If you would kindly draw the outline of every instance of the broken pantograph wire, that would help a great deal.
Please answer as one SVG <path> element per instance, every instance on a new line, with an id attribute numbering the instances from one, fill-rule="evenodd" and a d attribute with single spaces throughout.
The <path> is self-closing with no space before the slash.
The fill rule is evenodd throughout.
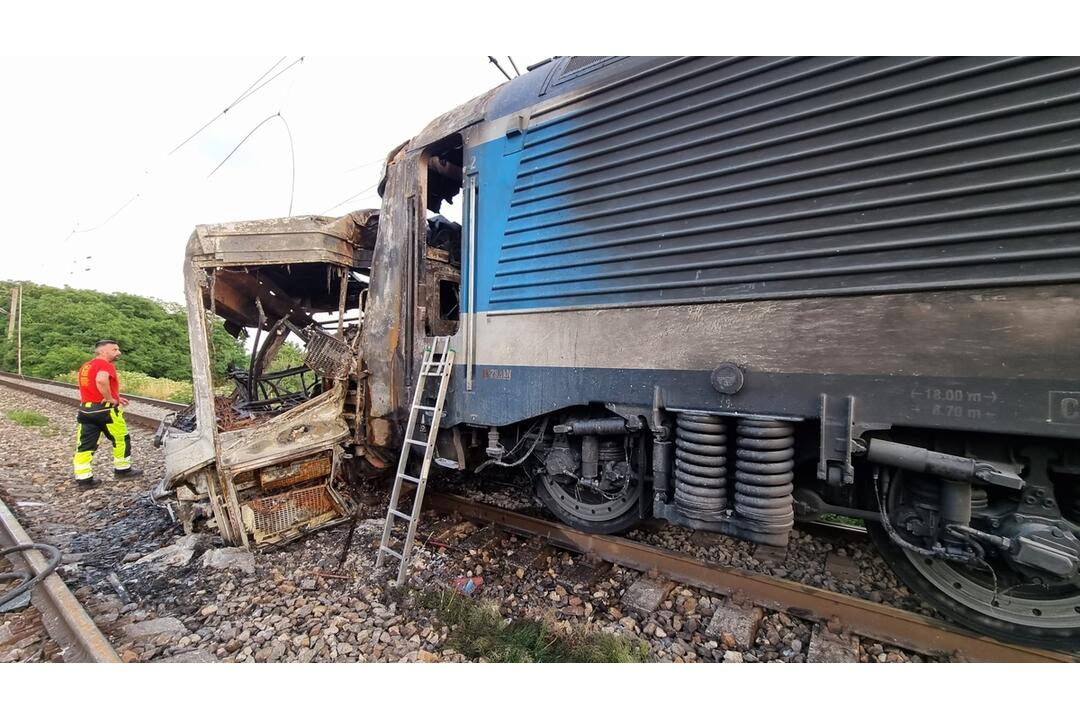
<path id="1" fill-rule="evenodd" d="M 280 111 L 269 116 L 262 121 L 251 130 L 247 134 L 214 169 L 206 178 L 212 177 L 239 149 L 256 131 L 268 122 L 278 117 L 284 125 L 289 139 L 292 170 L 290 192 L 290 198 L 288 215 L 291 217 L 294 198 L 295 186 L 295 151 L 291 131 L 287 122 Z"/>

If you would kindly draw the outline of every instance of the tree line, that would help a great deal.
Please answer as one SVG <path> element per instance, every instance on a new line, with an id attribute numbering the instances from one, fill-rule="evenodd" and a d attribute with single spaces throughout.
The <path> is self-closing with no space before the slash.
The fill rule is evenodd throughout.
<path id="1" fill-rule="evenodd" d="M 50 378 L 75 369 L 93 356 L 95 341 L 104 338 L 116 339 L 124 353 L 118 362 L 118 369 L 139 372 L 153 377 L 190 381 L 191 372 L 186 311 L 182 306 L 124 293 L 103 293 L 95 291 L 22 283 L 22 364 L 24 374 Z M 212 326 L 212 357 L 214 378 L 223 378 L 228 364 L 246 365 L 248 357 L 243 345 L 226 332 L 218 319 Z M 7 314 L 0 315 L 0 369 L 14 372 L 17 368 L 16 336 L 7 341 Z M 10 312 L 12 281 L 0 281 L 0 307 Z"/>

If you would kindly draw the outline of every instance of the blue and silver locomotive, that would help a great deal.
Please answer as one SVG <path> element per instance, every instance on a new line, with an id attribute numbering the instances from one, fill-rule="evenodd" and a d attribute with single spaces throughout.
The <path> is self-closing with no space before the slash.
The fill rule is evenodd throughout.
<path id="1" fill-rule="evenodd" d="M 366 294 L 357 344 L 362 360 L 350 391 L 360 400 L 351 442 L 361 468 L 387 468 L 395 461 L 422 353 L 435 337 L 450 336 L 456 358 L 437 449 L 440 465 L 467 469 L 517 467 L 549 510 L 568 525 L 600 533 L 622 532 L 647 517 L 772 545 L 785 545 L 795 520 L 833 513 L 861 518 L 900 577 L 942 612 L 980 631 L 1023 642 L 1075 650 L 1080 639 L 1080 73 L 1076 58 L 682 58 L 566 57 L 552 60 L 439 118 L 388 157 L 380 186 L 382 206 L 355 223 L 353 268 L 325 286 L 325 311 Z M 440 216 L 450 202 L 463 208 L 460 225 Z"/>

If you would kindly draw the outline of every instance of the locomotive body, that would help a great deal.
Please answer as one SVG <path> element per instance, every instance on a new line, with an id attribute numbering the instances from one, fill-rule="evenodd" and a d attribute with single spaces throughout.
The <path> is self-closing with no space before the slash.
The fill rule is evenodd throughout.
<path id="1" fill-rule="evenodd" d="M 355 455 L 365 468 L 386 468 L 398 450 L 422 352 L 433 337 L 451 336 L 456 358 L 437 449 L 441 466 L 487 472 L 494 466 L 520 470 L 555 516 L 586 531 L 619 532 L 649 515 L 762 543 L 784 545 L 795 518 L 830 512 L 861 518 L 898 575 L 943 612 L 974 628 L 1014 640 L 1072 649 L 1080 642 L 1080 294 L 1080 59 L 999 58 L 572 58 L 554 59 L 436 120 L 388 157 L 380 187 L 377 236 L 355 269 L 368 274 L 359 343 Z M 464 205 L 460 227 L 434 215 L 459 197 Z"/>
<path id="2" fill-rule="evenodd" d="M 702 59 L 564 58 L 548 64 L 432 124 L 400 157 L 425 169 L 460 162 L 465 213 L 461 237 L 460 319 L 452 342 L 458 358 L 443 427 L 465 431 L 482 462 L 525 467 L 546 505 L 564 521 L 595 531 L 619 531 L 647 515 L 765 543 L 785 544 L 795 511 L 808 518 L 828 509 L 863 517 L 902 576 L 946 612 L 982 630 L 1059 646 L 1077 642 L 1080 561 L 1077 439 L 1080 435 L 1080 258 L 1077 60 L 1000 58 L 708 58 Z M 431 334 L 434 302 L 412 324 L 415 339 Z M 438 192 L 426 192 L 417 171 L 416 195 L 436 212 Z M 395 204 L 392 164 L 382 213 Z M 877 523 L 882 505 L 892 523 Z"/>

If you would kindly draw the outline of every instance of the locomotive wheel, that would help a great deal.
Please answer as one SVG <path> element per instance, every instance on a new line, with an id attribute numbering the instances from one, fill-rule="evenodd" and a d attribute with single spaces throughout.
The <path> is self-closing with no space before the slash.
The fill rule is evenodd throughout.
<path id="1" fill-rule="evenodd" d="M 902 548 L 892 541 L 884 527 L 878 522 L 867 523 L 868 531 L 885 560 L 899 577 L 926 602 L 951 620 L 975 631 L 1012 643 L 1075 652 L 1080 645 L 1080 588 L 1070 583 L 1038 585 L 1026 583 L 999 558 L 988 560 L 994 572 L 949 561 L 926 557 Z M 891 508 L 895 503 L 900 482 L 893 482 L 886 502 Z"/>
<path id="2" fill-rule="evenodd" d="M 587 532 L 601 534 L 614 534 L 630 529 L 643 518 L 640 508 L 641 482 L 633 482 L 617 497 L 611 498 L 589 490 L 582 490 L 572 478 L 564 484 L 548 475 L 541 475 L 536 482 L 536 493 L 545 506 L 561 521 L 577 529 Z"/>

